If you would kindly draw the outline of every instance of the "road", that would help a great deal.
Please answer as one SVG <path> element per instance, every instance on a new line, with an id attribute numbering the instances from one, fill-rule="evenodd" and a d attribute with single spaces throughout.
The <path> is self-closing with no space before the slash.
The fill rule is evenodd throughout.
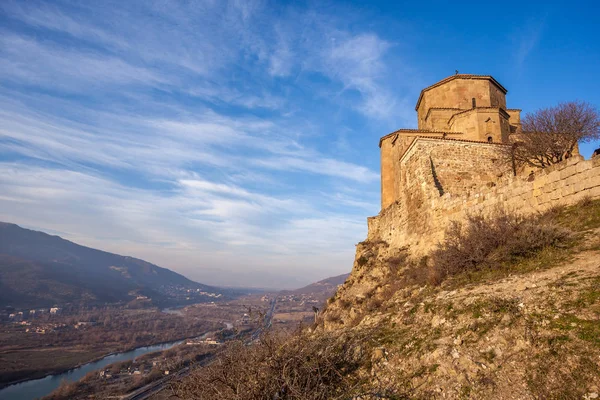
<path id="1" fill-rule="evenodd" d="M 266 329 L 270 328 L 272 324 L 272 319 L 276 303 L 276 297 L 271 302 L 271 306 L 265 315 L 262 326 L 260 327 L 252 334 L 250 339 L 245 344 L 250 344 L 256 341 L 264 331 Z"/>
<path id="2" fill-rule="evenodd" d="M 157 381 L 151 383 L 121 398 L 124 400 L 144 400 L 149 398 L 164 389 L 165 385 L 170 381 L 174 379 L 180 379 L 186 376 L 189 372 L 189 367 L 186 367 L 172 375 L 167 376 Z"/>
<path id="3" fill-rule="evenodd" d="M 121 397 L 122 400 L 144 400 L 149 398 L 164 389 L 169 381 L 182 379 L 190 373 L 190 367 L 185 367 L 173 374 L 164 377 L 157 381 L 151 383 L 133 392 Z M 211 354 L 206 356 L 205 358 L 195 364 L 194 366 L 203 366 L 209 364 L 214 359 L 215 355 Z"/>

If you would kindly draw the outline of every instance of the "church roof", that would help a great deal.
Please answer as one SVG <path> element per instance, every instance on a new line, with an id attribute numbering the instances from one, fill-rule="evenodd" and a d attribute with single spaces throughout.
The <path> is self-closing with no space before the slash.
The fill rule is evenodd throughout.
<path id="1" fill-rule="evenodd" d="M 458 132 L 442 131 L 427 129 L 428 130 L 414 129 L 399 129 L 384 136 L 380 138 L 379 147 L 381 147 L 382 142 L 386 139 L 391 137 L 397 134 L 403 133 L 412 135 L 419 136 L 427 134 L 433 135 L 437 134 L 438 135 L 463 135 L 463 132 Z"/>
<path id="2" fill-rule="evenodd" d="M 424 88 L 421 92 L 416 105 L 415 110 L 419 111 L 418 108 L 425 92 L 429 90 L 447 83 L 453 80 L 458 79 L 473 79 L 488 80 L 495 84 L 505 95 L 507 93 L 507 89 L 505 88 L 497 81 L 490 75 L 485 75 L 463 74 L 456 74 L 443 79 L 428 87 Z"/>

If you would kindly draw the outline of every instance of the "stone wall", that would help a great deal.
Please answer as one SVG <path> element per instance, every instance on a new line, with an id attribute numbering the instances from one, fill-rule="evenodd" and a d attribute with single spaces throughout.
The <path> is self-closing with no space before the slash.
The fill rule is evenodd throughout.
<path id="1" fill-rule="evenodd" d="M 500 108 L 488 107 L 478 107 L 478 108 L 467 110 L 454 114 L 449 120 L 448 126 L 452 132 L 464 132 L 464 138 L 470 140 L 487 141 L 490 136 L 493 142 L 508 143 L 508 136 L 510 132 L 509 115 L 506 111 Z"/>
<path id="2" fill-rule="evenodd" d="M 445 230 L 453 220 L 462 220 L 469 214 L 481 213 L 488 214 L 500 208 L 521 214 L 529 214 L 545 210 L 557 204 L 571 205 L 586 197 L 600 198 L 600 156 L 586 161 L 580 156 L 575 156 L 557 165 L 538 171 L 531 175 L 514 177 L 507 166 L 501 163 L 498 154 L 501 145 L 434 139 L 416 138 L 400 160 L 400 180 L 403 191 L 399 198 L 377 216 L 368 219 L 368 240 L 382 239 L 395 247 L 409 246 L 416 256 L 427 254 L 442 238 Z"/>
<path id="3" fill-rule="evenodd" d="M 521 110 L 519 109 L 508 109 L 506 110 L 509 115 L 510 127 L 510 133 L 521 133 L 521 121 L 520 116 Z"/>
<path id="4" fill-rule="evenodd" d="M 465 110 L 472 108 L 472 99 L 475 98 L 477 106 L 491 107 L 490 88 L 492 83 L 485 79 L 454 79 L 444 84 L 427 90 L 424 94 L 419 105 L 418 112 L 419 129 L 440 129 L 440 127 L 431 125 L 431 121 L 425 121 L 426 114 L 429 108 L 454 107 Z"/>
<path id="5" fill-rule="evenodd" d="M 505 98 L 506 93 L 496 86 L 494 85 L 490 85 L 490 107 L 498 107 L 506 110 L 506 96 Z M 483 104 L 479 105 L 477 106 L 488 106 Z"/>
<path id="6" fill-rule="evenodd" d="M 404 190 L 400 181 L 401 171 L 401 157 L 419 135 L 424 135 L 436 137 L 442 137 L 445 133 L 420 131 L 411 133 L 398 131 L 397 133 L 388 135 L 382 139 L 380 144 L 381 166 L 381 208 L 385 209 L 400 197 Z M 463 136 L 460 134 L 449 134 L 458 137 Z"/>
<path id="7" fill-rule="evenodd" d="M 425 119 L 426 126 L 430 127 L 430 129 L 434 129 L 442 131 L 450 131 L 450 127 L 448 122 L 453 115 L 462 111 L 465 111 L 458 108 L 430 108 L 427 112 Z"/>
<path id="8" fill-rule="evenodd" d="M 434 119 L 427 118 L 427 114 L 431 108 L 443 108 L 450 107 L 465 110 L 473 108 L 473 98 L 477 107 L 498 107 L 506 109 L 506 104 L 505 91 L 497 86 L 491 77 L 485 76 L 461 75 L 456 75 L 447 78 L 427 88 L 422 92 L 417 109 L 418 129 L 443 130 L 445 122 Z M 437 122 L 443 124 L 438 126 Z"/>

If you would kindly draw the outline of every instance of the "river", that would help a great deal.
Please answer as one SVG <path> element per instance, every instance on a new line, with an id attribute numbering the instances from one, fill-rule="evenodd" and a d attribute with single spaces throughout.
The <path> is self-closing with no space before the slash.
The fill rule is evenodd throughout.
<path id="1" fill-rule="evenodd" d="M 48 395 L 58 387 L 62 380 L 73 381 L 77 381 L 90 372 L 104 367 L 115 362 L 131 360 L 141 355 L 153 352 L 165 350 L 183 342 L 182 340 L 162 344 L 137 348 L 128 352 L 116 353 L 105 357 L 99 360 L 85 364 L 79 367 L 60 374 L 47 376 L 43 378 L 25 381 L 0 389 L 0 400 L 31 400 Z"/>

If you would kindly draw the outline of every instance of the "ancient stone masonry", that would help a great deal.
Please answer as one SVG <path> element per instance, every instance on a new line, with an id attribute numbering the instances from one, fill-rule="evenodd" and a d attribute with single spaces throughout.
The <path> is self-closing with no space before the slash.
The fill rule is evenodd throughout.
<path id="1" fill-rule="evenodd" d="M 520 132 L 520 110 L 506 109 L 506 89 L 490 76 L 468 75 L 453 75 L 423 90 L 417 104 L 419 129 L 403 129 L 384 136 L 380 141 L 381 159 L 382 209 L 379 215 L 368 219 L 368 240 L 383 240 L 393 247 L 410 246 L 413 255 L 426 255 L 443 237 L 444 231 L 451 221 L 464 219 L 468 213 L 490 213 L 501 207 L 510 211 L 525 214 L 544 210 L 556 204 L 573 204 L 585 197 L 600 198 L 600 156 L 587 161 L 578 155 L 554 166 L 528 174 L 514 176 L 510 165 L 503 164 L 500 152 L 507 144 L 509 135 Z"/>
<path id="2" fill-rule="evenodd" d="M 511 133 L 518 133 L 520 129 L 520 109 L 506 109 L 506 89 L 491 76 L 460 74 L 456 74 L 422 90 L 416 106 L 418 125 L 418 129 L 402 129 L 389 134 L 380 139 L 381 157 L 381 188 L 382 210 L 398 199 L 403 190 L 399 178 L 402 174 L 400 167 L 400 159 L 416 138 L 430 137 L 487 143 L 506 144 Z"/>

